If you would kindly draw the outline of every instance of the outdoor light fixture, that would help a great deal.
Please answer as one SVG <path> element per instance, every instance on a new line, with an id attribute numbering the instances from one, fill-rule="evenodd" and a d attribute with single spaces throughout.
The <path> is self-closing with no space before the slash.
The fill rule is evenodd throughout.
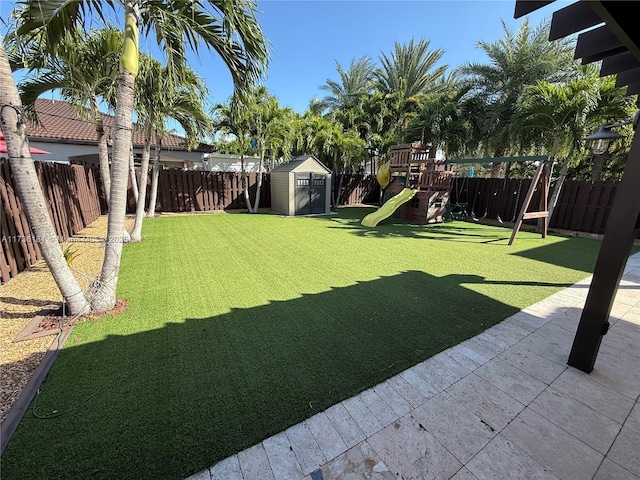
<path id="1" fill-rule="evenodd" d="M 585 140 L 594 142 L 592 146 L 592 151 L 594 155 L 601 155 L 607 152 L 610 145 L 611 141 L 623 137 L 610 129 L 631 124 L 632 124 L 635 131 L 640 118 L 640 112 L 637 112 L 633 119 L 613 124 L 602 124 L 597 132 L 585 137 Z"/>
<path id="2" fill-rule="evenodd" d="M 600 126 L 598 131 L 586 137 L 585 140 L 594 142 L 591 149 L 594 155 L 600 155 L 604 154 L 608 151 L 611 141 L 623 136 L 611 130 L 613 127 L 619 125 L 604 124 Z"/>

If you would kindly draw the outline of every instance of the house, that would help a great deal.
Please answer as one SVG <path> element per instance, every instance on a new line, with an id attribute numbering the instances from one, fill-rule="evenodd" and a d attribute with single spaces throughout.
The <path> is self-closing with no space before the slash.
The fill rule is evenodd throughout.
<path id="1" fill-rule="evenodd" d="M 31 146 L 52 153 L 35 155 L 33 160 L 42 161 L 53 161 L 94 166 L 98 165 L 97 141 L 95 124 L 81 117 L 68 102 L 60 100 L 37 99 L 35 103 L 35 110 L 38 123 L 27 122 L 27 134 Z M 187 170 L 203 169 L 202 155 L 213 151 L 213 146 L 205 144 L 199 144 L 197 148 L 189 151 L 184 138 L 177 135 L 169 134 L 163 138 L 162 143 L 161 163 L 166 167 L 171 167 Z M 142 153 L 144 141 L 141 129 L 136 129 L 134 124 L 133 144 L 134 148 L 134 158 L 139 162 Z M 102 114 L 103 122 L 106 134 L 110 134 L 114 124 L 114 115 Z"/>
<path id="2" fill-rule="evenodd" d="M 208 153 L 204 153 L 202 157 L 202 169 L 207 171 L 224 172 L 242 172 L 240 155 L 232 154 Z M 255 156 L 244 156 L 244 162 L 245 172 L 250 173 L 257 173 L 259 169 L 259 164 L 260 158 Z M 266 172 L 265 166 L 263 165 L 262 171 Z"/>

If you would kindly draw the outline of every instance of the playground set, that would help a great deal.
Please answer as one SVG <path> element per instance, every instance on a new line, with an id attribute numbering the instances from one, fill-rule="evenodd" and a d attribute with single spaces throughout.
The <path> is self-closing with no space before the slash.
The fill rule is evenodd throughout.
<path id="1" fill-rule="evenodd" d="M 392 146 L 389 152 L 389 161 L 380 167 L 376 175 L 387 200 L 380 209 L 365 217 L 362 222 L 363 225 L 372 227 L 392 215 L 397 211 L 400 219 L 419 224 L 435 223 L 442 222 L 448 202 L 454 166 L 440 159 L 435 159 L 435 149 L 429 145 L 413 143 Z"/>
<path id="2" fill-rule="evenodd" d="M 542 238 L 546 238 L 548 227 L 548 218 L 549 158 L 545 156 L 482 158 L 446 160 L 435 159 L 435 150 L 430 145 L 420 144 L 403 144 L 391 147 L 389 154 L 390 160 L 381 166 L 376 175 L 378 181 L 387 199 L 378 210 L 366 216 L 361 222 L 363 226 L 373 227 L 383 220 L 395 214 L 401 219 L 416 224 L 438 223 L 456 218 L 455 211 L 462 211 L 467 216 L 466 205 L 453 205 L 449 202 L 454 166 L 458 163 L 520 162 L 533 162 L 538 164 L 533 178 L 517 218 L 514 213 L 515 224 L 508 244 L 512 245 L 525 220 L 536 219 L 543 219 L 541 232 Z M 537 188 L 541 189 L 539 210 L 531 212 L 527 211 Z M 471 216 L 474 221 L 478 220 L 472 211 Z"/>

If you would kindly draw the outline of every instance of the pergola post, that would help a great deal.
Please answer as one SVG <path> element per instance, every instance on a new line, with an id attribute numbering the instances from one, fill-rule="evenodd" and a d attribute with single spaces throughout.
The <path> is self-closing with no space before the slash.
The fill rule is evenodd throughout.
<path id="1" fill-rule="evenodd" d="M 640 231 L 638 222 L 640 214 L 640 190 L 637 185 L 640 174 L 640 137 L 635 133 L 621 182 L 617 186 L 614 199 L 605 229 L 605 233 L 595 267 L 591 284 L 568 360 L 569 365 L 587 373 L 593 370 L 602 339 L 609 327 L 608 321 L 620 281 L 622 277 L 631 248 Z"/>

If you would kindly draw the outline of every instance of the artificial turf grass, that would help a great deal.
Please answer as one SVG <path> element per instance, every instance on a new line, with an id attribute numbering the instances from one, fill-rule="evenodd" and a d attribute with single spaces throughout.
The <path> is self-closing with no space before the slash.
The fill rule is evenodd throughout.
<path id="1" fill-rule="evenodd" d="M 600 242 L 589 239 L 553 237 L 544 240 L 532 233 L 522 231 L 513 247 L 506 246 L 510 230 L 460 222 L 425 227 L 387 222 L 372 230 L 358 224 L 369 209 L 341 209 L 338 216 L 287 219 L 272 215 L 206 215 L 158 218 L 145 223 L 143 243 L 125 246 L 118 296 L 130 301 L 129 311 L 116 319 L 77 325 L 70 341 L 60 355 L 37 403 L 37 413 L 70 412 L 45 421 L 27 414 L 3 456 L 1 469 L 5 478 L 68 478 L 91 477 L 183 478 L 367 388 L 440 351 L 478 333 L 515 312 L 590 274 Z"/>

